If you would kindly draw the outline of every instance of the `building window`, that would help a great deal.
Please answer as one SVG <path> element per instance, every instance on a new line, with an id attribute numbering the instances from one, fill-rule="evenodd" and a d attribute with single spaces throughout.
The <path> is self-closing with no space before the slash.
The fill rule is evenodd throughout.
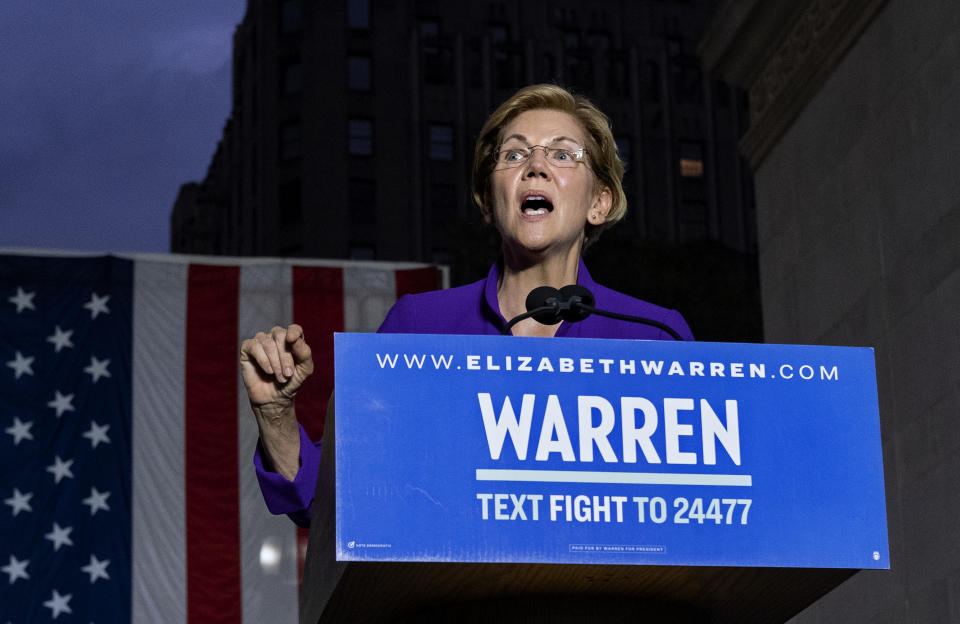
<path id="1" fill-rule="evenodd" d="M 373 154 L 373 125 L 372 121 L 363 119 L 350 119 L 348 122 L 348 153 L 352 155 L 365 156 L 369 156 Z"/>
<path id="2" fill-rule="evenodd" d="M 347 0 L 348 4 L 348 26 L 353 29 L 364 30 L 369 29 L 370 21 L 370 13 L 369 0 Z"/>
<path id="3" fill-rule="evenodd" d="M 298 179 L 281 184 L 278 189 L 278 198 L 280 223 L 284 225 L 294 225 L 299 223 L 302 217 L 301 196 L 301 181 Z"/>
<path id="4" fill-rule="evenodd" d="M 494 81 L 497 88 L 502 89 L 509 89 L 514 88 L 522 84 L 522 63 L 520 55 L 517 52 L 500 50 L 494 53 L 494 67 L 495 77 Z"/>
<path id="5" fill-rule="evenodd" d="M 453 54 L 450 47 L 430 44 L 423 47 L 424 78 L 428 84 L 443 85 L 448 85 L 453 84 Z"/>
<path id="6" fill-rule="evenodd" d="M 363 91 L 369 91 L 371 87 L 371 62 L 369 57 L 361 56 L 350 56 L 348 59 L 348 87 L 350 90 Z"/>
<path id="7" fill-rule="evenodd" d="M 494 45 L 506 44 L 508 40 L 508 28 L 504 25 L 493 25 L 488 28 L 491 41 Z"/>
<path id="8" fill-rule="evenodd" d="M 291 160 L 301 157 L 301 127 L 299 119 L 282 123 L 280 127 L 279 148 L 279 154 L 280 160 Z"/>
<path id="9" fill-rule="evenodd" d="M 300 59 L 294 59 L 283 62 L 281 66 L 281 93 L 284 95 L 294 95 L 302 92 L 302 73 Z"/>
<path id="10" fill-rule="evenodd" d="M 284 34 L 296 32 L 301 29 L 301 9 L 300 0 L 283 0 L 281 7 L 280 24 L 281 22 L 281 33 Z"/>
<path id="11" fill-rule="evenodd" d="M 704 174 L 703 151 L 701 143 L 685 141 L 680 144 L 680 160 L 679 164 L 681 177 L 686 178 L 702 178 Z"/>
<path id="12" fill-rule="evenodd" d="M 421 39 L 427 40 L 436 39 L 439 35 L 439 23 L 434 20 L 422 20 L 419 24 L 419 31 Z"/>
<path id="13" fill-rule="evenodd" d="M 445 124 L 431 124 L 429 127 L 429 140 L 428 153 L 431 160 L 448 162 L 453 160 L 453 130 L 452 126 Z"/>

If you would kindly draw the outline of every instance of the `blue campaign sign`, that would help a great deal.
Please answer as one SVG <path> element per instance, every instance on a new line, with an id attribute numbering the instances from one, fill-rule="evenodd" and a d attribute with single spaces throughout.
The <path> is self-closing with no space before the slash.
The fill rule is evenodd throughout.
<path id="1" fill-rule="evenodd" d="M 339 334 L 335 335 L 337 559 L 351 561 L 525 562 L 858 568 L 889 568 L 883 475 L 873 350 L 867 348 L 584 339 L 542 339 L 486 336 Z"/>

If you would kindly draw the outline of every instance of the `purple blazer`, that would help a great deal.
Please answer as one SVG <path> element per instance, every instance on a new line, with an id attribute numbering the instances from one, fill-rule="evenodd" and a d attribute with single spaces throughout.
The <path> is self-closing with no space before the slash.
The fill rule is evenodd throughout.
<path id="1" fill-rule="evenodd" d="M 497 298 L 498 270 L 495 264 L 485 279 L 457 288 L 403 296 L 393 306 L 377 332 L 384 333 L 459 334 L 473 335 L 482 334 L 499 335 L 506 321 L 500 313 Z M 259 443 L 254 458 L 257 478 L 268 509 L 275 514 L 288 514 L 294 522 L 303 527 L 309 526 L 309 515 L 318 476 L 321 443 L 312 441 L 300 426 L 300 469 L 294 480 L 290 482 L 279 474 L 264 470 Z M 595 295 L 595 308 L 656 320 L 671 327 L 687 340 L 694 340 L 690 328 L 678 312 L 639 300 L 607 288 L 594 282 L 581 259 L 578 271 L 578 284 L 587 288 Z M 655 327 L 592 315 L 579 323 L 560 323 L 555 337 L 609 338 L 662 340 L 671 338 L 669 334 Z"/>

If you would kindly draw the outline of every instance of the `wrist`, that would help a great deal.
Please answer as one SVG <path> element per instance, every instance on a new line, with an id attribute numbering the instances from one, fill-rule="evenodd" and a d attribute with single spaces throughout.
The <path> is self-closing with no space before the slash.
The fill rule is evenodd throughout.
<path id="1" fill-rule="evenodd" d="M 296 420 L 293 400 L 287 399 L 279 399 L 279 400 L 258 404 L 251 403 L 252 410 L 259 425 L 262 427 L 266 425 L 272 428 L 288 428 L 290 424 L 296 425 Z"/>
<path id="2" fill-rule="evenodd" d="M 276 472 L 293 482 L 300 467 L 300 430 L 296 417 L 292 402 L 284 403 L 268 403 L 252 407 L 258 427 L 261 446 L 272 472 Z"/>

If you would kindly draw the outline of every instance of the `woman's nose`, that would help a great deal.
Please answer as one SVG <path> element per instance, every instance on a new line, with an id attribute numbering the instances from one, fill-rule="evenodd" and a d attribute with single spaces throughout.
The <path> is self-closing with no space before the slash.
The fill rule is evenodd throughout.
<path id="1" fill-rule="evenodd" d="M 546 149 L 533 149 L 526 163 L 527 170 L 525 174 L 526 177 L 538 177 L 549 178 L 550 172 L 546 156 Z"/>

